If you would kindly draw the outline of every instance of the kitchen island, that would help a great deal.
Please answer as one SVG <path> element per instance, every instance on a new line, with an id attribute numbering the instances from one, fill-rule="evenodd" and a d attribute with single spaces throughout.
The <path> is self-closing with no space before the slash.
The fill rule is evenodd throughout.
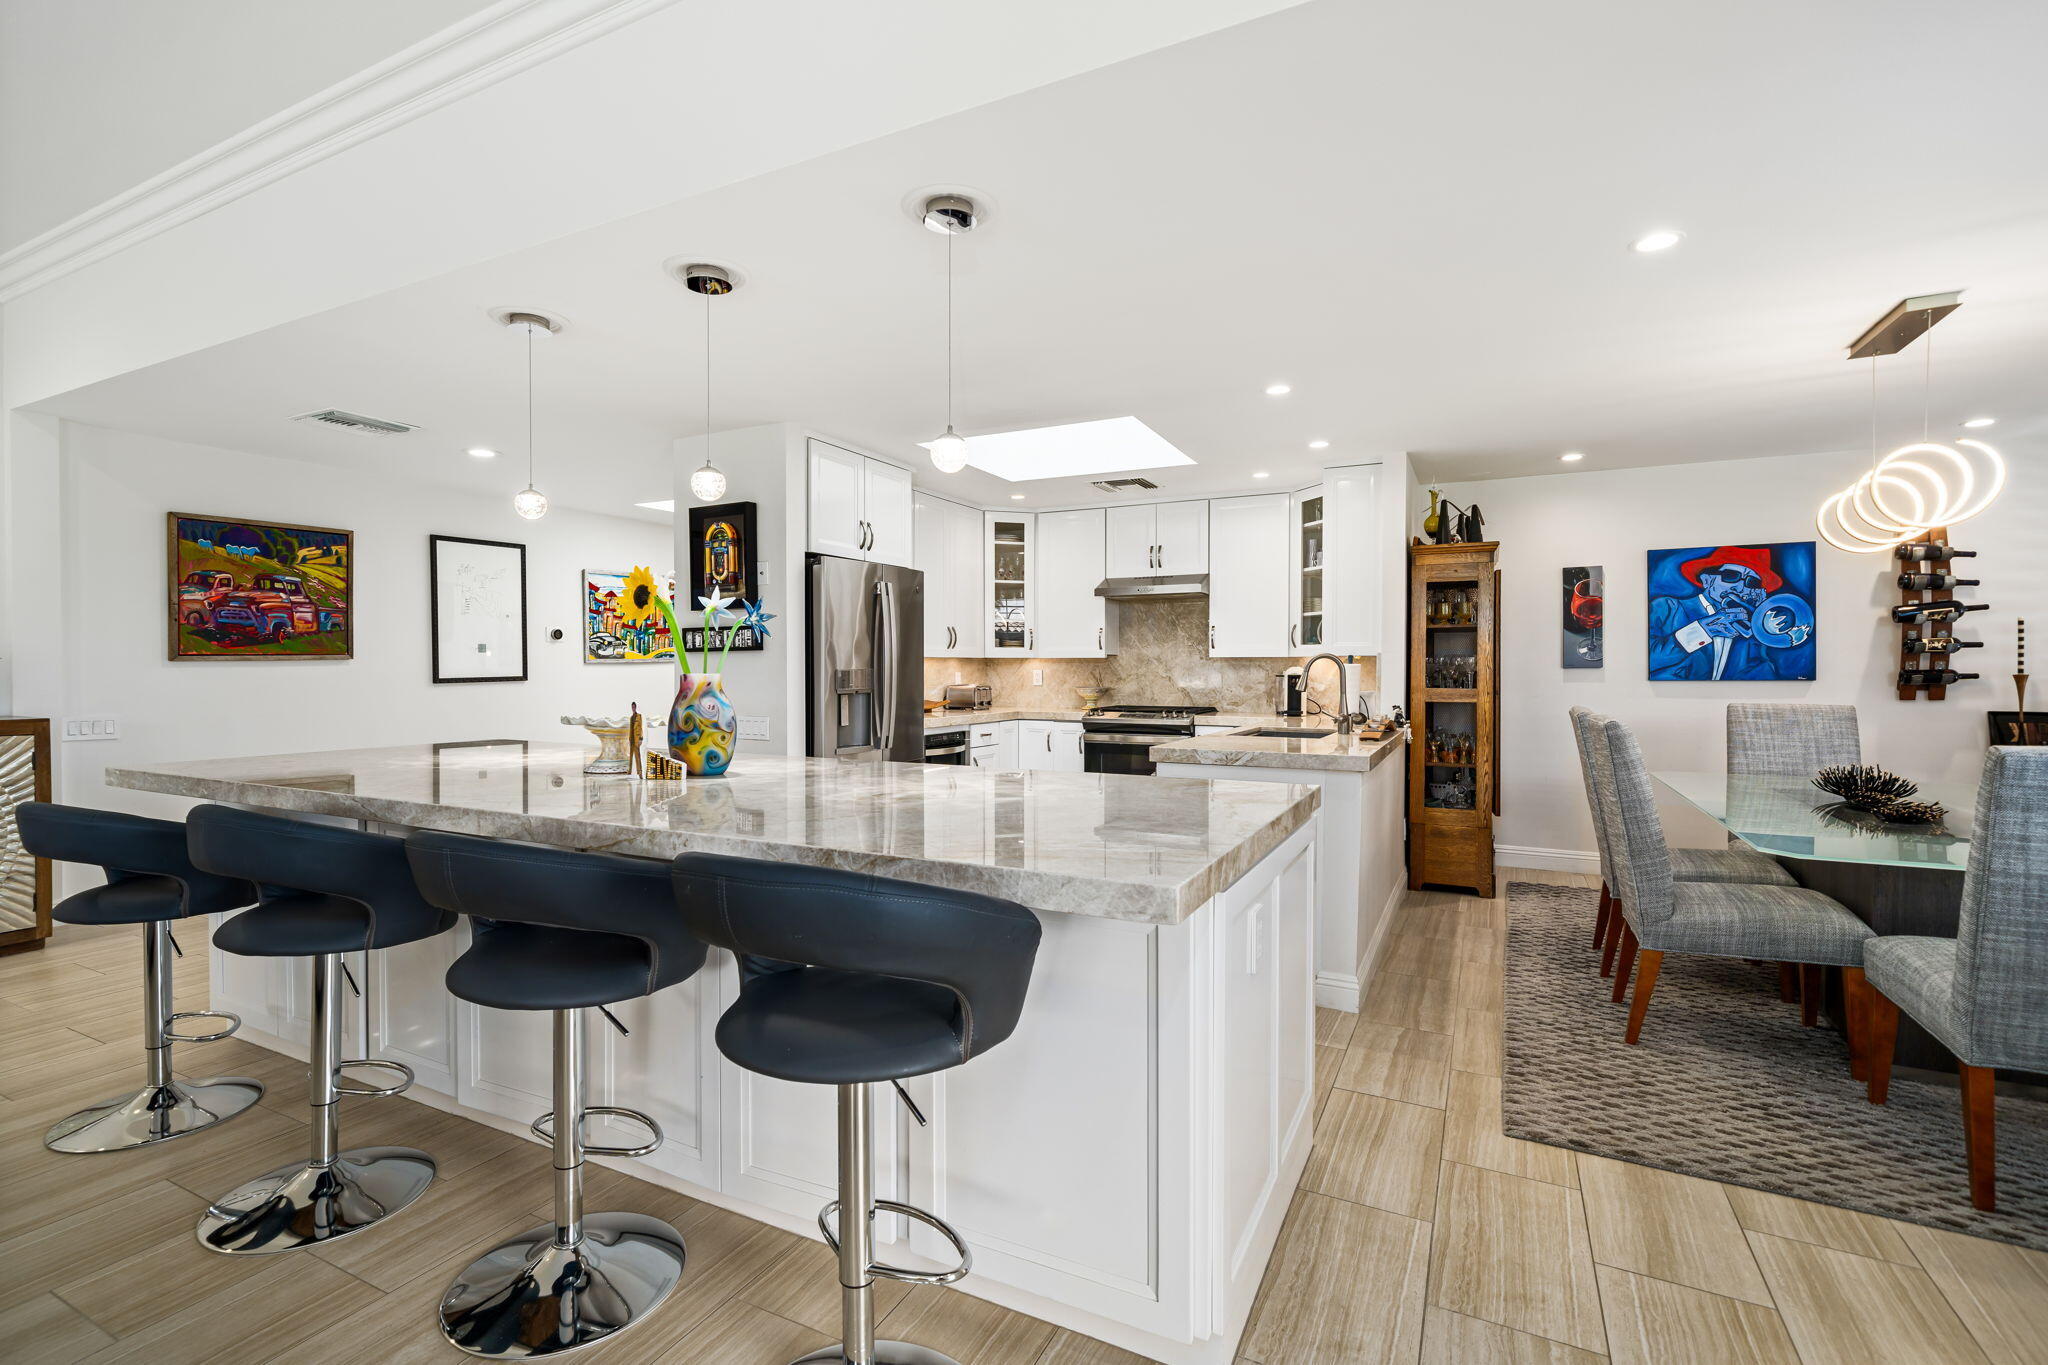
<path id="1" fill-rule="evenodd" d="M 1173 1365 L 1230 1362 L 1309 1149 L 1314 1105 L 1310 938 L 1321 820 L 1315 787 L 742 755 L 727 778 L 663 782 L 582 774 L 591 751 L 579 744 L 509 740 L 201 761 L 108 771 L 112 786 L 404 829 L 429 828 L 660 858 L 699 850 L 858 870 L 1011 898 L 1039 912 L 1045 931 L 1023 1019 L 1007 1045 L 965 1066 L 905 1082 L 930 1124 L 921 1128 L 884 1095 L 875 1140 L 878 1194 L 925 1207 L 959 1228 L 976 1253 L 964 1290 Z M 835 1197 L 833 1090 L 779 1082 L 726 1064 L 711 1034 L 739 984 L 732 958 L 716 951 L 696 978 L 616 1010 L 629 1033 L 588 1029 L 590 1102 L 647 1109 L 668 1135 L 655 1154 L 608 1164 L 809 1236 L 818 1207 Z M 467 942 L 461 926 L 433 940 L 352 958 L 366 992 L 349 1021 L 351 1055 L 402 1060 L 417 1073 L 413 1097 L 517 1133 L 549 1105 L 548 1016 L 469 1006 L 443 990 L 442 973 Z M 242 1014 L 246 1039 L 304 1058 L 308 1033 L 306 964 L 213 954 L 213 1006 Z M 925 1227 L 876 1224 L 893 1260 L 943 1267 L 951 1253 Z"/>
<path id="2" fill-rule="evenodd" d="M 1317 1005 L 1349 1012 L 1358 1012 L 1397 905 L 1406 888 L 1404 729 L 1379 739 L 1336 733 L 1323 717 L 1271 718 L 1238 729 L 1170 741 L 1149 750 L 1159 777 L 1224 779 L 1290 785 L 1311 783 L 1322 792 L 1323 855 L 1319 860 L 1315 924 L 1315 991 Z"/>

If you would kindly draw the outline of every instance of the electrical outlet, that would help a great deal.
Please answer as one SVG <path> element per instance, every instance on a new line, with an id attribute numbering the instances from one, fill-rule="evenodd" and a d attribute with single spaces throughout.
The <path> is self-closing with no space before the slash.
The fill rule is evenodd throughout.
<path id="1" fill-rule="evenodd" d="M 738 737 L 742 739 L 766 741 L 771 738 L 769 717 L 758 715 L 744 715 L 739 718 Z"/>
<path id="2" fill-rule="evenodd" d="M 1032 680 L 1032 685 L 1035 687 L 1044 685 L 1044 670 L 1040 669 L 1033 669 L 1031 674 Z"/>
<path id="3" fill-rule="evenodd" d="M 110 717 L 86 717 L 82 718 L 68 718 L 64 720 L 62 738 L 66 741 L 116 740 L 120 737 L 117 719 Z"/>

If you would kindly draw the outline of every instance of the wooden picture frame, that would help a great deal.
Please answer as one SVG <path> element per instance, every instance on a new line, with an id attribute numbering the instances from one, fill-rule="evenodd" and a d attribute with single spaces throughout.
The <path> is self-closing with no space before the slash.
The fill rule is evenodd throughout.
<path id="1" fill-rule="evenodd" d="M 689 553 L 687 562 L 679 567 L 678 584 L 687 586 L 689 601 L 675 603 L 679 619 L 685 610 L 697 610 L 697 599 L 717 593 L 754 603 L 759 597 L 756 562 L 757 509 L 754 502 L 694 506 L 689 509 Z"/>
<path id="2" fill-rule="evenodd" d="M 353 532 L 342 529 L 170 511 L 166 515 L 168 660 L 353 659 L 354 604 Z M 296 556 L 290 565 L 257 552 L 290 545 Z M 293 580 L 292 589 L 280 588 L 281 580 Z M 296 545 L 302 535 L 314 543 Z"/>
<path id="3" fill-rule="evenodd" d="M 529 675 L 529 618 L 527 598 L 526 548 L 525 544 L 437 534 L 429 536 L 429 592 L 432 683 L 527 682 Z M 517 672 L 510 670 L 511 641 L 517 639 Z M 503 665 L 492 668 L 470 662 L 477 656 Z M 444 640 L 444 629 L 458 637 Z"/>

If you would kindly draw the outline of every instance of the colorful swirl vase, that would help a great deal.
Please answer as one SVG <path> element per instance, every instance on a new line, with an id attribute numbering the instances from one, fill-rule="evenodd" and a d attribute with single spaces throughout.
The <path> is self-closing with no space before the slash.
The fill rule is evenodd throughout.
<path id="1" fill-rule="evenodd" d="M 715 777 L 724 775 L 733 759 L 737 740 L 737 715 L 721 688 L 722 674 L 687 674 L 682 679 L 668 722 L 668 749 L 673 758 L 684 765 L 690 776 Z"/>

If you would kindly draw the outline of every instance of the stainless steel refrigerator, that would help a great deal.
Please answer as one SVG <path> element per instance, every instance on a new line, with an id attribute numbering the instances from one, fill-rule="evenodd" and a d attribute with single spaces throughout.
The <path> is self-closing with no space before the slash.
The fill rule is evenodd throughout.
<path id="1" fill-rule="evenodd" d="M 807 555 L 808 752 L 811 756 L 923 762 L 923 574 L 916 570 L 816 554 Z"/>

